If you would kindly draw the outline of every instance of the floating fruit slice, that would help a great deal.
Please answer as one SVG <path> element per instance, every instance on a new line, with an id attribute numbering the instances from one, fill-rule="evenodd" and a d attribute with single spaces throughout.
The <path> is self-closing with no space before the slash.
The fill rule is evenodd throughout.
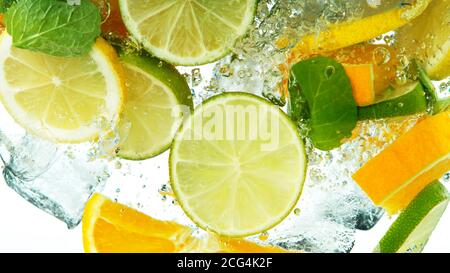
<path id="1" fill-rule="evenodd" d="M 396 88 L 392 87 L 385 92 L 383 96 L 379 97 L 376 104 L 358 108 L 358 120 L 368 120 L 386 118 L 404 116 L 420 113 L 424 113 L 427 111 L 429 104 L 427 98 L 427 94 L 419 81 Z"/>
<path id="2" fill-rule="evenodd" d="M 108 36 L 111 35 L 118 38 L 124 38 L 128 36 L 128 32 L 122 20 L 119 7 L 118 0 L 91 0 L 98 6 L 104 19 L 102 26 L 102 32 Z"/>
<path id="3" fill-rule="evenodd" d="M 374 69 L 372 64 L 361 64 L 359 65 L 343 65 L 346 73 L 350 80 L 352 86 L 353 96 L 357 105 L 362 106 L 372 104 L 375 100 L 374 77 Z"/>
<path id="4" fill-rule="evenodd" d="M 103 132 L 111 129 L 116 125 L 122 105 L 122 93 L 125 88 L 122 68 L 114 50 L 103 39 L 98 39 L 89 55 L 81 57 L 67 58 L 51 56 L 26 50 L 16 48 L 12 46 L 12 38 L 4 32 L 0 37 L 0 98 L 5 107 L 18 123 L 32 133 L 41 137 L 54 141 L 75 143 L 94 139 Z"/>
<path id="5" fill-rule="evenodd" d="M 450 30 L 450 0 L 441 0 L 439 1 L 432 1 L 423 14 L 405 26 L 398 30 L 396 37 L 398 47 L 406 50 L 407 54 L 412 58 L 417 58 L 423 62 L 426 70 L 432 79 L 437 80 L 443 79 L 450 75 L 450 40 L 449 36 Z"/>
<path id="6" fill-rule="evenodd" d="M 426 187 L 399 216 L 379 243 L 374 252 L 391 253 L 397 252 L 402 253 L 421 253 L 432 233 L 446 209 L 450 200 L 450 196 L 445 187 L 437 180 Z"/>
<path id="7" fill-rule="evenodd" d="M 172 187 L 179 203 L 190 218 L 202 228 L 213 231 L 221 235 L 235 237 L 256 234 L 271 228 L 283 220 L 295 206 L 300 195 L 305 177 L 306 157 L 303 143 L 294 123 L 278 108 L 261 98 L 245 93 L 226 93 L 212 98 L 201 105 L 185 123 L 175 138 L 170 155 L 170 171 Z"/>
<path id="8" fill-rule="evenodd" d="M 372 159 L 353 175 L 353 178 L 368 195 L 375 204 L 383 206 L 391 215 L 405 208 L 417 194 L 427 186 L 430 182 L 443 176 L 450 168 L 450 110 L 425 119 L 420 122 L 408 132 L 400 137 L 391 145 Z"/>
<path id="9" fill-rule="evenodd" d="M 343 65 L 352 83 L 354 96 L 355 100 L 359 106 L 363 106 L 371 104 L 376 101 L 376 96 L 380 95 L 392 85 L 396 83 L 397 73 L 397 69 L 400 64 L 397 54 L 393 47 L 385 45 L 376 45 L 365 43 L 351 46 L 330 52 L 325 52 L 320 54 L 334 59 Z M 305 55 L 297 51 L 291 51 L 286 65 L 280 66 L 281 71 L 285 74 L 285 78 L 289 77 L 286 67 L 292 67 L 293 64 L 305 59 Z"/>
<path id="10" fill-rule="evenodd" d="M 151 252 L 257 252 L 285 252 L 280 248 L 268 246 L 261 246 L 248 241 L 231 239 L 223 239 L 213 235 L 207 236 L 201 239 L 193 237 L 191 229 L 173 222 L 159 221 L 133 209 L 115 202 L 107 198 L 100 194 L 95 193 L 87 204 L 85 210 L 82 223 L 83 237 L 83 241 L 85 252 L 96 253 L 96 252 L 107 253 L 119 252 L 124 253 Z"/>
<path id="11" fill-rule="evenodd" d="M 226 55 L 239 37 L 245 34 L 248 28 L 253 21 L 257 1 L 253 0 L 221 1 L 209 1 L 205 0 L 191 1 L 179 1 L 173 0 L 169 1 L 125 0 L 119 0 L 122 16 L 129 31 L 143 44 L 145 48 L 156 56 L 177 65 L 197 65 L 212 62 Z"/>
<path id="12" fill-rule="evenodd" d="M 301 53 L 307 55 L 315 54 L 323 52 L 332 51 L 369 40 L 383 34 L 403 26 L 422 13 L 432 0 L 416 0 L 414 4 L 401 6 L 395 9 L 361 19 L 332 25 L 325 30 L 317 34 L 316 33 L 302 37 L 300 41 L 293 50 Z"/>
<path id="13" fill-rule="evenodd" d="M 174 67 L 164 62 L 146 55 L 133 55 L 121 54 L 121 58 L 125 71 L 127 87 L 127 96 L 122 118 L 119 124 L 119 132 L 120 140 L 118 152 L 119 156 L 127 159 L 136 160 L 143 160 L 158 155 L 168 149 L 183 119 L 183 114 L 189 114 L 193 107 L 192 96 L 189 88 L 185 80 Z"/>

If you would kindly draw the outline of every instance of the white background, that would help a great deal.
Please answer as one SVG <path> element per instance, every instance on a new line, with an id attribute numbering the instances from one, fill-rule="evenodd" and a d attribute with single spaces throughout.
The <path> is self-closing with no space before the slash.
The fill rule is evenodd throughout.
<path id="1" fill-rule="evenodd" d="M 0 179 L 0 252 L 83 252 L 81 226 L 69 231 L 64 223 L 35 207 L 23 199 L 5 184 L 2 177 Z M 443 252 L 450 253 L 450 209 L 448 209 L 439 224 L 432 236 L 424 252 Z M 379 223 L 376 227 L 369 232 L 358 232 L 356 243 L 353 252 L 370 252 L 377 243 L 389 226 L 390 222 L 386 220 Z"/>

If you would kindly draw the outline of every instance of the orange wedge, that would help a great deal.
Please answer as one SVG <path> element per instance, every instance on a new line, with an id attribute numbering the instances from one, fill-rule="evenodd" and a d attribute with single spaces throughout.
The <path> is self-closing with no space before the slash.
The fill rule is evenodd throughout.
<path id="1" fill-rule="evenodd" d="M 361 64 L 359 65 L 344 65 L 344 68 L 350 80 L 352 86 L 353 96 L 358 106 L 363 106 L 371 104 L 375 101 L 374 80 L 374 70 L 372 64 Z"/>
<path id="2" fill-rule="evenodd" d="M 409 131 L 400 137 L 391 145 L 372 159 L 353 175 L 353 178 L 368 195 L 375 204 L 382 206 L 392 215 L 403 209 L 410 203 L 415 196 L 434 180 L 442 177 L 446 172 L 450 170 L 450 111 L 446 111 L 434 116 L 427 118 L 420 122 Z"/>
<path id="3" fill-rule="evenodd" d="M 262 253 L 285 252 L 283 249 L 269 246 L 262 246 L 246 240 L 220 238 L 212 234 L 201 239 L 191 236 L 192 230 L 188 227 L 172 222 L 156 220 L 144 214 L 133 209 L 113 201 L 100 194 L 95 193 L 86 206 L 82 222 L 83 236 L 83 241 L 85 252 L 92 253 L 151 253 L 200 252 L 217 252 Z"/>

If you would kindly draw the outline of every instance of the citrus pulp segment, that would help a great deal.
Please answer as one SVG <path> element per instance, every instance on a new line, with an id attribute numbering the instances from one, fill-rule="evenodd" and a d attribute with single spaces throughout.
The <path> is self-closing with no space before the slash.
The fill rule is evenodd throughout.
<path id="1" fill-rule="evenodd" d="M 32 133 L 46 139 L 58 142 L 75 143 L 96 139 L 102 132 L 110 130 L 116 125 L 122 105 L 124 86 L 122 68 L 113 48 L 99 37 L 90 54 L 86 56 L 69 58 L 57 57 L 16 48 L 12 44 L 12 38 L 4 32 L 0 37 L 0 97 L 6 109 L 20 125 Z"/>
<path id="2" fill-rule="evenodd" d="M 119 134 L 120 140 L 118 152 L 119 156 L 127 159 L 136 160 L 141 160 L 156 156 L 168 149 L 178 129 L 182 122 L 184 115 L 188 115 L 191 111 L 193 107 L 192 97 L 191 92 L 185 80 L 174 67 L 164 62 L 146 55 L 133 55 L 121 54 L 121 58 L 125 72 L 127 87 L 127 94 L 123 114 L 119 124 Z"/>
<path id="3" fill-rule="evenodd" d="M 221 235 L 235 237 L 257 234 L 274 226 L 284 219 L 296 204 L 302 189 L 306 167 L 306 157 L 303 143 L 295 125 L 281 110 L 265 100 L 246 93 L 224 93 L 208 100 L 196 109 L 191 117 L 185 122 L 176 136 L 171 150 L 170 161 L 171 184 L 178 201 L 188 216 L 202 228 L 213 231 Z"/>
<path id="4" fill-rule="evenodd" d="M 239 37 L 245 34 L 252 22 L 256 8 L 257 1 L 251 0 L 218 1 L 198 0 L 158 0 L 154 1 L 140 0 L 120 0 L 120 7 L 123 19 L 128 29 L 137 40 L 141 42 L 148 51 L 160 58 L 177 65 L 199 65 L 214 61 L 226 55 Z"/>

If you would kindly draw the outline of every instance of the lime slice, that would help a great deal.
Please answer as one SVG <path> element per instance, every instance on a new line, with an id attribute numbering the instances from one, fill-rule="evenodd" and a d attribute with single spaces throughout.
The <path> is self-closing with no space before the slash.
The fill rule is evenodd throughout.
<path id="1" fill-rule="evenodd" d="M 303 143 L 295 125 L 281 110 L 262 98 L 243 93 L 224 93 L 208 100 L 196 109 L 193 114 L 184 124 L 175 138 L 170 155 L 170 172 L 172 186 L 178 201 L 188 216 L 201 227 L 225 236 L 240 237 L 259 233 L 271 228 L 283 220 L 295 206 L 302 190 L 306 168 L 306 157 Z"/>
<path id="2" fill-rule="evenodd" d="M 193 107 L 191 92 L 185 80 L 174 67 L 164 62 L 146 55 L 131 55 L 121 54 L 121 59 L 124 65 L 126 80 L 128 91 L 122 118 L 119 124 L 119 133 L 120 139 L 118 155 L 123 158 L 133 160 L 143 160 L 160 154 L 169 148 L 174 136 L 182 122 L 183 114 L 189 114 Z"/>
<path id="3" fill-rule="evenodd" d="M 141 42 L 148 51 L 160 58 L 177 65 L 198 65 L 212 62 L 226 55 L 239 37 L 245 34 L 252 22 L 258 1 L 252 0 L 220 1 L 198 0 L 120 0 L 121 13 L 126 26 L 135 38 Z"/>
<path id="4" fill-rule="evenodd" d="M 377 119 L 394 117 L 405 116 L 425 112 L 428 107 L 426 92 L 420 82 L 415 82 L 396 88 L 392 87 L 383 93 L 383 97 L 378 99 L 377 103 L 375 104 L 363 107 L 358 107 L 358 119 L 360 120 Z"/>
<path id="5" fill-rule="evenodd" d="M 12 45 L 12 37 L 5 32 L 0 37 L 0 98 L 7 110 L 16 121 L 29 132 L 46 139 L 61 143 L 77 143 L 95 139 L 100 135 L 106 133 L 116 126 L 123 102 L 123 92 L 125 88 L 120 62 L 113 48 L 102 39 L 98 39 L 90 53 L 86 56 L 69 58 L 52 56 L 27 50 L 16 48 Z"/>
<path id="6" fill-rule="evenodd" d="M 422 251 L 444 212 L 450 200 L 450 196 L 445 187 L 437 181 L 427 186 L 410 204 L 398 218 L 390 228 L 374 251 L 376 252 L 389 253 L 397 252 L 402 253 L 409 252 L 418 253 Z"/>

